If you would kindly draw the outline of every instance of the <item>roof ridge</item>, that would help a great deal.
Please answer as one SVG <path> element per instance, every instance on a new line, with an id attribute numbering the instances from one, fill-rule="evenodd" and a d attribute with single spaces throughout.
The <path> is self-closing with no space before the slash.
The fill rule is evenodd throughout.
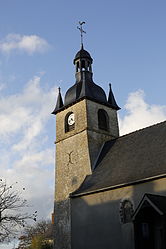
<path id="1" fill-rule="evenodd" d="M 152 125 L 142 128 L 139 129 L 128 133 L 118 137 L 119 138 L 115 138 L 117 139 L 122 138 L 126 136 L 132 135 L 133 133 L 137 133 L 146 129 L 151 128 L 154 126 L 160 125 L 164 123 L 166 123 L 166 119 L 165 121 L 162 121 L 158 123 Z"/>

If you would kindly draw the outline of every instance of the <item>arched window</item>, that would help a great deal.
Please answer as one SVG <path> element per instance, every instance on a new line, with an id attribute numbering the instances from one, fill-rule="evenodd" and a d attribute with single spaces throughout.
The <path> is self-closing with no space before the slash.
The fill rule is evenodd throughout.
<path id="1" fill-rule="evenodd" d="M 107 131 L 109 130 L 109 119 L 108 115 L 106 111 L 102 109 L 99 109 L 98 112 L 98 125 L 99 129 L 101 129 Z"/>
<path id="2" fill-rule="evenodd" d="M 74 129 L 75 127 L 75 116 L 73 112 L 69 112 L 65 117 L 65 132 L 68 132 Z"/>
<path id="3" fill-rule="evenodd" d="M 76 72 L 79 72 L 80 71 L 79 62 L 79 60 L 76 64 Z"/>
<path id="4" fill-rule="evenodd" d="M 85 69 L 85 60 L 82 60 L 81 63 L 81 67 L 84 72 Z"/>
<path id="5" fill-rule="evenodd" d="M 88 71 L 92 72 L 92 69 L 91 64 L 88 60 Z"/>

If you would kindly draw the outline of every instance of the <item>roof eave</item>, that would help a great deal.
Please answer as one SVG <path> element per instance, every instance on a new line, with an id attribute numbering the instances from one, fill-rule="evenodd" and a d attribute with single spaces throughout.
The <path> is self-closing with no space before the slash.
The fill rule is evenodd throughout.
<path id="1" fill-rule="evenodd" d="M 119 184 L 107 187 L 102 187 L 104 188 L 95 189 L 90 191 L 86 191 L 82 192 L 84 191 L 78 193 L 76 192 L 77 190 L 69 195 L 72 198 L 80 197 L 83 196 L 97 193 L 111 190 L 119 188 L 126 187 L 132 185 L 140 184 L 146 182 L 159 179 L 161 178 L 165 178 L 166 176 L 166 174 L 160 174 L 162 175 L 154 176 L 150 177 L 134 181 L 133 181 L 126 183 Z"/>
<path id="2" fill-rule="evenodd" d="M 114 108 L 108 103 L 102 102 L 101 100 L 101 102 L 89 97 L 85 96 L 83 97 L 82 97 L 79 99 L 78 99 L 75 101 L 67 105 L 65 105 L 62 107 L 58 109 L 53 111 L 54 112 L 50 113 L 55 115 L 60 112 L 77 103 L 83 100 L 84 99 L 90 100 L 97 103 L 101 104 L 117 111 L 121 109 L 120 108 L 118 109 Z"/>

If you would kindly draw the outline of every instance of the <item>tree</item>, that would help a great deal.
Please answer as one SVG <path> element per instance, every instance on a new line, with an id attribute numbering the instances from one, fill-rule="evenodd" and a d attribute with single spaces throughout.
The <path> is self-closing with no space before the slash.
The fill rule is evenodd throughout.
<path id="1" fill-rule="evenodd" d="M 23 211 L 27 206 L 28 208 L 27 201 L 28 200 L 23 199 L 21 192 L 17 190 L 15 190 L 15 185 L 17 182 L 14 184 L 8 185 L 7 185 L 6 181 L 0 179 L 0 243 L 3 242 L 8 242 L 10 241 L 17 236 L 20 231 L 20 228 L 25 226 L 27 224 L 27 220 L 29 219 L 36 220 L 37 212 L 36 210 L 33 214 L 29 214 Z M 23 192 L 26 188 L 22 188 Z"/>
<path id="2" fill-rule="evenodd" d="M 19 239 L 20 241 L 18 249 L 52 249 L 53 247 L 53 226 L 50 221 L 48 221 L 42 220 L 34 225 L 28 226 L 24 228 L 23 234 Z"/>

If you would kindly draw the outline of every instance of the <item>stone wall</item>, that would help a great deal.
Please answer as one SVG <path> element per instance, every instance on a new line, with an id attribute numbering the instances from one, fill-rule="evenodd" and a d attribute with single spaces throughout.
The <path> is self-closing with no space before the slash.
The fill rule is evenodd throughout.
<path id="1" fill-rule="evenodd" d="M 106 106 L 84 99 L 56 114 L 56 158 L 55 203 L 55 228 L 56 232 L 55 239 L 55 249 L 70 249 L 71 232 L 70 203 L 69 194 L 78 189 L 86 176 L 92 173 L 94 163 L 104 142 L 118 136 L 119 132 L 116 111 Z M 97 111 L 102 108 L 107 111 L 110 121 L 110 126 L 108 131 L 103 131 L 98 128 L 98 122 Z M 68 132 L 65 132 L 65 118 L 69 112 L 73 112 L 75 116 L 75 125 L 74 129 Z"/>

